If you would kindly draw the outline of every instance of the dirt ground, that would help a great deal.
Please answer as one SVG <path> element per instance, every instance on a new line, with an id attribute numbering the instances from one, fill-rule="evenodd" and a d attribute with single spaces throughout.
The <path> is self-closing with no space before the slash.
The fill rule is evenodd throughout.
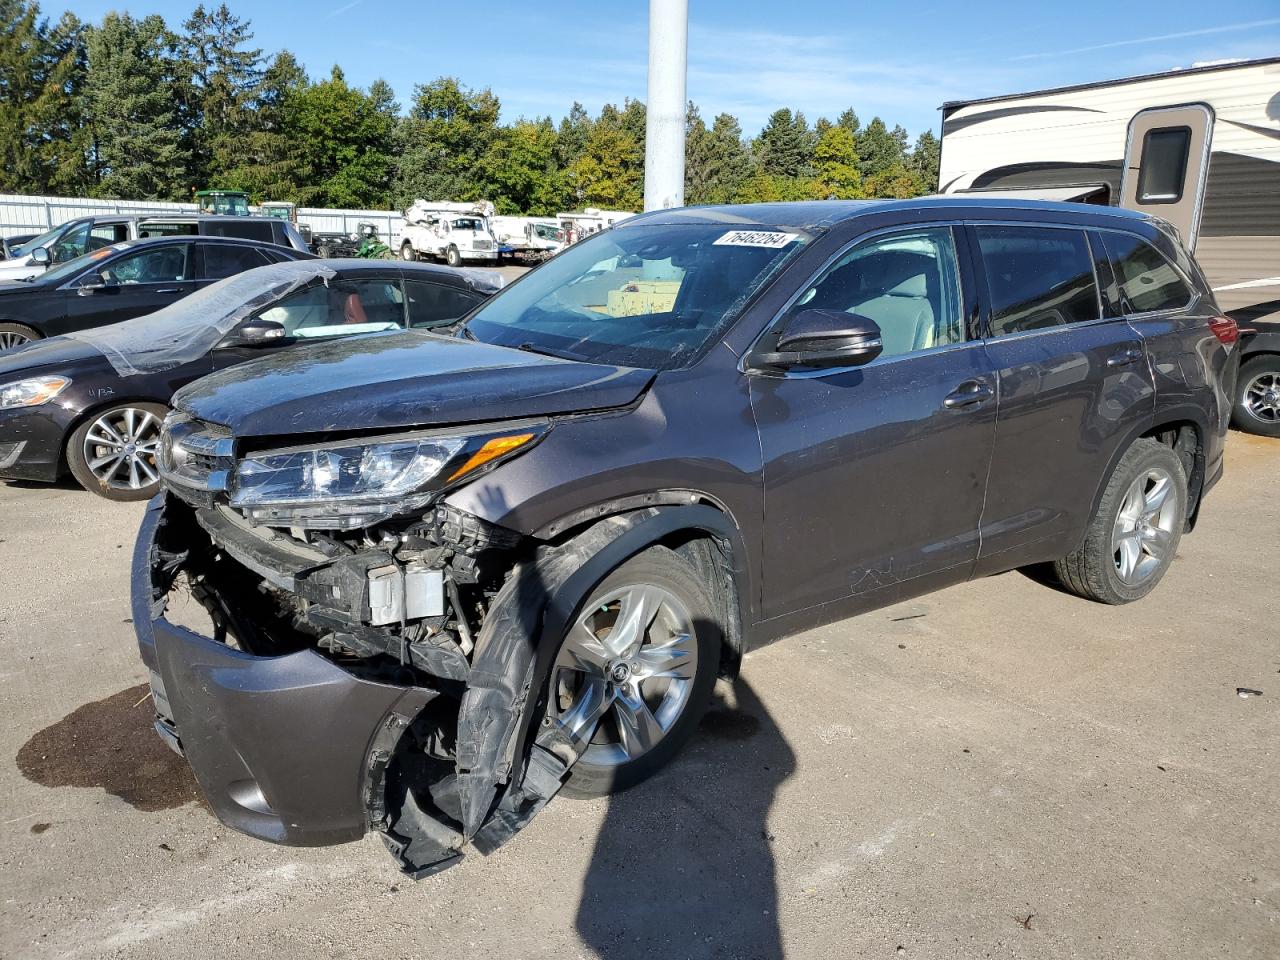
<path id="1" fill-rule="evenodd" d="M 749 655 L 737 688 L 722 688 L 698 738 L 667 773 L 611 801 L 557 800 L 506 848 L 416 884 L 401 877 L 375 838 L 336 848 L 294 849 L 271 846 L 224 829 L 209 814 L 184 763 L 156 739 L 129 618 L 128 560 L 141 505 L 113 505 L 70 487 L 0 486 L 0 957 L 131 957 L 722 958 L 1266 958 L 1280 957 L 1280 620 L 1273 577 L 1280 550 L 1280 442 L 1232 435 L 1227 473 L 1158 592 L 1139 604 L 1113 609 L 1074 599 L 1013 572 L 795 637 Z"/>

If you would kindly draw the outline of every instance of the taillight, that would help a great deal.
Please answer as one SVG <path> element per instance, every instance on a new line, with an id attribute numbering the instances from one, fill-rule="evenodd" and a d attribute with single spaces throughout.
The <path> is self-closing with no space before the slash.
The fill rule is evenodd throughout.
<path id="1" fill-rule="evenodd" d="M 1235 344 L 1239 341 L 1240 333 L 1236 320 L 1226 316 L 1218 316 L 1209 320 L 1209 327 L 1219 341 L 1225 345 Z"/>

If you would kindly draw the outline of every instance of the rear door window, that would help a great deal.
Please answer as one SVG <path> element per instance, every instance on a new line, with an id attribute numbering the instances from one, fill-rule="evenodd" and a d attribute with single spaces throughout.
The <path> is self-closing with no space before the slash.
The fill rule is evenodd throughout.
<path id="1" fill-rule="evenodd" d="M 1090 250 L 1083 230 L 1013 225 L 974 227 L 986 275 L 990 302 L 990 328 L 993 337 L 1051 328 L 1099 318 L 1099 300 Z"/>
<path id="2" fill-rule="evenodd" d="M 129 239 L 128 225 L 123 223 L 96 224 L 90 231 L 88 246 L 88 252 L 100 249 Z"/>
<path id="3" fill-rule="evenodd" d="M 221 279 L 257 267 L 262 266 L 268 262 L 257 248 L 228 244 L 208 243 L 202 245 L 204 261 L 204 275 L 206 279 Z"/>
<path id="4" fill-rule="evenodd" d="M 409 280 L 404 283 L 408 301 L 409 323 L 411 327 L 431 327 L 449 323 L 461 318 L 480 302 L 480 298 L 460 288 L 434 282 Z"/>
<path id="5" fill-rule="evenodd" d="M 1104 231 L 1102 235 L 1121 288 L 1122 305 L 1127 313 L 1138 313 L 1180 309 L 1188 306 L 1193 296 L 1192 290 L 1174 267 L 1155 247 L 1135 235 Z"/>
<path id="6" fill-rule="evenodd" d="M 201 231 L 204 235 L 234 237 L 270 243 L 275 242 L 275 238 L 273 230 L 274 222 L 264 218 L 261 222 L 239 221 L 230 221 L 220 222 L 216 220 L 205 221 Z"/>

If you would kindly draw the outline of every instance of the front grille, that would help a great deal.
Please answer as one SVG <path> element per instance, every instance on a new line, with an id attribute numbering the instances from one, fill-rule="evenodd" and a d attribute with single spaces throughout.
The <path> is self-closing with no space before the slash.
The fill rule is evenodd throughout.
<path id="1" fill-rule="evenodd" d="M 216 494 L 227 491 L 235 465 L 233 437 L 226 428 L 194 419 L 173 412 L 166 419 L 161 433 L 158 462 L 161 478 L 165 487 L 182 498 L 199 506 L 211 506 Z"/>
<path id="2" fill-rule="evenodd" d="M 477 250 L 489 250 L 491 246 L 490 242 L 486 240 L 478 240 L 474 242 L 474 248 Z"/>

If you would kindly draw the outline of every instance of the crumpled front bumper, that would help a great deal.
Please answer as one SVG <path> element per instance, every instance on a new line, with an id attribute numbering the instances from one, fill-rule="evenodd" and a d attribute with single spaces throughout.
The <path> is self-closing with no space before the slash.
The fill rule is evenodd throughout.
<path id="1" fill-rule="evenodd" d="M 231 828 L 274 843 L 311 846 L 350 841 L 383 826 L 383 774 L 401 732 L 437 693 L 427 688 L 388 685 L 357 678 L 310 649 L 274 658 L 251 656 L 169 622 L 163 615 L 163 596 L 156 597 L 154 546 L 164 507 L 163 495 L 149 505 L 135 551 L 132 573 L 133 618 L 142 658 L 149 670 L 159 734 L 187 758 L 216 816 Z M 456 851 L 441 845 L 439 867 L 456 859 Z"/>

